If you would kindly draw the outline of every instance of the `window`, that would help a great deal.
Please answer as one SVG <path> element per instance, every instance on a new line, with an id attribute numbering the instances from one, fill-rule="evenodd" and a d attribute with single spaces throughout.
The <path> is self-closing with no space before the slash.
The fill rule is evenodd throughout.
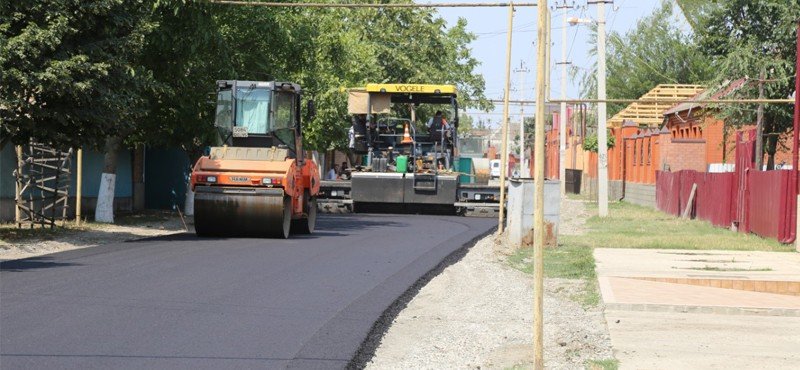
<path id="1" fill-rule="evenodd" d="M 238 126 L 246 127 L 249 134 L 266 134 L 269 128 L 270 94 L 269 90 L 251 87 L 243 87 L 237 89 L 236 98 L 236 121 Z"/>
<path id="2" fill-rule="evenodd" d="M 291 93 L 281 92 L 275 92 L 275 117 L 274 128 L 275 130 L 283 128 L 295 128 L 295 95 Z"/>
<path id="3" fill-rule="evenodd" d="M 295 121 L 296 103 L 295 94 L 284 92 L 275 92 L 274 97 L 275 101 L 274 122 L 273 130 L 278 139 L 292 150 L 296 150 L 295 135 L 295 131 L 296 119 Z"/>
<path id="4" fill-rule="evenodd" d="M 231 130 L 233 124 L 232 119 L 232 103 L 233 99 L 231 90 L 222 90 L 217 93 L 217 104 L 215 122 L 215 126 L 225 128 Z"/>

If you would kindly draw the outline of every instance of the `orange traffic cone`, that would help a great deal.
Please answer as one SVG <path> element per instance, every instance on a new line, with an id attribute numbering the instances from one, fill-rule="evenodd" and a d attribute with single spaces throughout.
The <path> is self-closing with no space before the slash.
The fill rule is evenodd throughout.
<path id="1" fill-rule="evenodd" d="M 412 144 L 413 142 L 413 140 L 409 133 L 409 128 L 408 124 L 405 124 L 405 127 L 402 142 L 401 140 L 401 144 Z"/>

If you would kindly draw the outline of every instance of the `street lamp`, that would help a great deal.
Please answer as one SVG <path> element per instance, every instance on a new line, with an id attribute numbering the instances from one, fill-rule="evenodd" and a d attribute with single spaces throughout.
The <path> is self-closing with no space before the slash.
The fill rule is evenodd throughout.
<path id="1" fill-rule="evenodd" d="M 567 23 L 568 23 L 572 26 L 574 26 L 580 24 L 589 24 L 593 23 L 593 20 L 574 17 L 570 17 L 567 19 Z"/>

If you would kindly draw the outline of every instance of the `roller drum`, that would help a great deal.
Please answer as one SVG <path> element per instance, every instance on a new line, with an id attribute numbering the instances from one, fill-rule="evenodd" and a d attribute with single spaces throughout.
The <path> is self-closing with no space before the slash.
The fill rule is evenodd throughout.
<path id="1" fill-rule="evenodd" d="M 198 236 L 239 236 L 262 237 L 275 237 L 284 238 L 288 237 L 291 223 L 291 210 L 289 198 L 285 196 L 282 189 L 202 187 L 195 188 L 195 228 Z"/>

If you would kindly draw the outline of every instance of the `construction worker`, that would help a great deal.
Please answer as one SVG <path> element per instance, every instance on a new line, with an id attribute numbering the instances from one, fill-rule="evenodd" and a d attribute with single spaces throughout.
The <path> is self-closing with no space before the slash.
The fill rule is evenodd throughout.
<path id="1" fill-rule="evenodd" d="M 442 128 L 447 129 L 448 122 L 441 111 L 436 111 L 434 116 L 429 119 L 427 125 L 429 131 L 432 135 L 436 132 L 440 132 Z"/>
<path id="2" fill-rule="evenodd" d="M 326 175 L 326 180 L 337 180 L 338 176 L 339 169 L 339 165 L 335 164 L 328 172 L 327 177 Z"/>

